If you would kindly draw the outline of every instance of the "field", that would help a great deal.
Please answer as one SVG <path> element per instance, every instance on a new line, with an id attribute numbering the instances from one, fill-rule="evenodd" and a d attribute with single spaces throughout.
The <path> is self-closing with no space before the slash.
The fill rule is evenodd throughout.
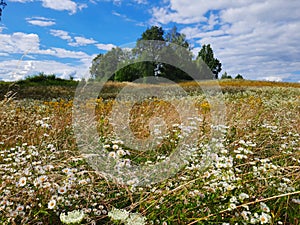
<path id="1" fill-rule="evenodd" d="M 227 80 L 219 82 L 223 93 L 213 96 L 224 100 L 224 109 L 216 116 L 224 118 L 224 124 L 213 124 L 213 106 L 195 82 L 181 83 L 182 87 L 189 95 L 162 100 L 158 98 L 152 98 L 133 104 L 130 113 L 130 128 L 135 137 L 144 143 L 151 135 L 155 134 L 159 144 L 148 152 L 128 147 L 127 143 L 116 134 L 114 124 L 121 130 L 127 128 L 121 121 L 122 115 L 115 121 L 109 120 L 116 102 L 115 98 L 120 90 L 130 84 L 126 83 L 107 83 L 98 98 L 87 99 L 84 103 L 75 102 L 78 108 L 82 107 L 94 113 L 94 117 L 90 124 L 95 126 L 100 149 L 95 148 L 91 150 L 93 154 L 101 154 L 102 148 L 109 154 L 103 153 L 114 169 L 130 173 L 131 169 L 139 165 L 155 170 L 156 164 L 165 161 L 173 163 L 167 159 L 184 161 L 185 165 L 177 169 L 175 173 L 167 170 L 158 183 L 155 179 L 161 176 L 148 171 L 150 182 L 143 185 L 137 185 L 141 178 L 123 177 L 121 181 L 116 182 L 102 172 L 99 163 L 87 159 L 78 140 L 78 135 L 74 128 L 74 95 L 77 83 L 66 86 L 53 85 L 49 86 L 7 83 L 1 82 L 0 112 L 0 224 L 108 224 L 128 224 L 133 225 L 152 224 L 156 225 L 185 224 L 285 224 L 296 225 L 300 223 L 300 84 L 269 82 Z M 192 118 L 187 130 L 175 107 L 185 107 L 184 102 L 193 101 L 198 118 Z M 170 156 L 179 148 L 184 148 L 177 159 Z M 209 87 L 210 82 L 204 82 L 202 86 Z M 76 211 L 73 216 L 67 213 Z M 165 122 L 161 123 L 161 117 Z M 169 169 L 167 165 L 163 169 Z"/>

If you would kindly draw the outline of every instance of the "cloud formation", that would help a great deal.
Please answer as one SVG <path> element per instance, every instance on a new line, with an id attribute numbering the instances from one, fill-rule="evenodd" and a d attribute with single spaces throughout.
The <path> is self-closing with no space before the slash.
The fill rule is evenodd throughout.
<path id="1" fill-rule="evenodd" d="M 288 2 L 281 0 L 246 0 L 242 1 L 220 0 L 211 1 L 199 0 L 193 0 L 189 1 L 181 0 L 167 0 L 165 6 L 159 7 L 153 7 L 151 11 L 153 15 L 151 21 L 154 24 L 167 25 L 170 23 L 176 23 L 182 26 L 181 32 L 186 34 L 189 39 L 196 45 L 211 44 L 216 56 L 220 59 L 224 66 L 223 71 L 233 75 L 240 73 L 247 78 L 254 79 L 254 78 L 261 79 L 284 80 L 288 78 L 295 79 L 296 72 L 300 70 L 300 46 L 298 43 L 300 39 L 300 15 L 298 11 L 300 7 L 300 1 L 293 0 Z M 198 48 L 194 50 L 197 53 Z"/>
<path id="2" fill-rule="evenodd" d="M 62 11 L 69 11 L 71 15 L 72 14 L 75 14 L 77 11 L 77 9 L 82 10 L 82 9 L 87 7 L 87 5 L 85 4 L 81 4 L 74 2 L 76 1 L 68 0 L 9 0 L 12 2 L 16 2 L 23 3 L 39 1 L 38 2 L 42 1 L 41 2 L 43 7 L 48 8 L 55 10 Z"/>
<path id="3" fill-rule="evenodd" d="M 43 27 L 52 26 L 56 24 L 54 20 L 52 19 L 47 18 L 43 17 L 34 17 L 30 18 L 26 18 L 26 21 L 31 24 L 34 25 Z"/>

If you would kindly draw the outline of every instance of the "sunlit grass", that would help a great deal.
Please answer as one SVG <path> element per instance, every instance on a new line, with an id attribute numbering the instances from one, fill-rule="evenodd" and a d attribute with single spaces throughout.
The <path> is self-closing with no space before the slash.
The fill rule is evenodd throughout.
<path id="1" fill-rule="evenodd" d="M 160 183 L 143 187 L 138 187 L 116 184 L 104 177 L 87 164 L 76 144 L 72 126 L 72 107 L 74 102 L 70 99 L 56 98 L 51 100 L 13 99 L 13 92 L 0 102 L 0 224 L 61 224 L 60 214 L 79 210 L 85 214 L 81 224 L 117 224 L 135 217 L 148 224 L 299 224 L 300 216 L 300 100 L 300 84 L 289 84 L 273 82 L 262 82 L 227 80 L 220 82 L 221 87 L 233 90 L 224 93 L 226 108 L 226 126 L 219 127 L 225 135 L 223 139 L 211 143 L 210 105 L 200 93 L 193 95 L 201 118 L 198 148 L 189 164 L 174 176 Z M 140 152 L 127 148 L 114 134 L 109 118 L 115 99 L 99 98 L 88 103 L 96 112 L 97 129 L 102 141 L 111 155 L 118 155 L 125 163 L 140 164 L 151 164 L 168 156 L 176 146 L 180 129 L 176 128 L 180 122 L 171 105 L 165 101 L 153 99 L 134 105 L 131 116 L 131 129 L 138 138 L 147 138 L 150 134 L 149 119 L 158 115 L 162 116 L 167 122 L 168 135 L 162 135 L 162 144 L 153 152 Z M 212 147 L 217 149 L 210 167 L 203 171 L 199 163 L 203 151 Z M 124 87 L 126 83 L 109 83 L 106 90 L 112 91 L 105 96 L 111 96 Z M 186 89 L 194 92 L 195 83 L 188 82 L 180 84 Z M 124 220 L 115 220 L 117 209 L 122 209 Z M 240 91 L 235 86 L 239 86 L 244 91 Z"/>

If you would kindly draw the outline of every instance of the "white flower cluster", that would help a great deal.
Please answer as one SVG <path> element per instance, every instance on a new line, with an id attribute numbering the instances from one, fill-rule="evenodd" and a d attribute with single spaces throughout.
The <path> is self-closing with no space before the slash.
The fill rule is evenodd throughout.
<path id="1" fill-rule="evenodd" d="M 117 220 L 120 221 L 126 225 L 145 225 L 146 223 L 146 218 L 142 216 L 138 213 L 131 213 L 123 209 L 119 209 L 113 208 L 108 214 L 108 216 L 112 218 L 113 220 Z"/>
<path id="2" fill-rule="evenodd" d="M 60 215 L 60 219 L 62 223 L 67 224 L 74 224 L 78 223 L 78 224 L 83 220 L 84 216 L 85 216 L 83 211 L 75 210 L 74 211 L 68 212 L 67 215 L 65 213 L 61 213 Z"/>

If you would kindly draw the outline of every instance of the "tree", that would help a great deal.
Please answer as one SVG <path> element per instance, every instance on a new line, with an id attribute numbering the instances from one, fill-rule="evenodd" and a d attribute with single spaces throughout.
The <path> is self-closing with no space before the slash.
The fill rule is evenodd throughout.
<path id="1" fill-rule="evenodd" d="M 186 73 L 180 69 L 178 68 L 183 68 L 187 66 L 192 62 L 193 56 L 190 45 L 186 38 L 185 34 L 179 33 L 176 26 L 174 26 L 165 36 L 165 38 L 166 42 L 171 43 L 171 45 L 169 44 L 168 58 L 172 58 L 173 61 L 174 59 L 174 64 L 172 65 L 176 65 L 176 67 L 169 65 L 163 64 L 162 69 L 163 69 L 162 76 L 172 80 L 191 80 L 192 78 Z"/>
<path id="2" fill-rule="evenodd" d="M 163 27 L 153 26 L 152 27 L 147 29 L 146 31 L 142 33 L 142 37 L 138 40 L 154 40 L 165 41 L 164 36 L 164 32 L 162 28 Z"/>
<path id="3" fill-rule="evenodd" d="M 115 73 L 117 70 L 121 62 L 124 62 L 126 59 L 126 55 L 122 49 L 117 47 L 113 48 L 105 54 L 98 54 L 93 60 L 92 65 L 90 69 L 90 72 L 93 78 L 99 79 L 103 79 L 104 78 L 110 80 L 114 80 Z"/>
<path id="4" fill-rule="evenodd" d="M 238 74 L 235 78 L 236 79 L 244 79 L 242 75 Z"/>
<path id="5" fill-rule="evenodd" d="M 140 78 L 145 78 L 151 76 L 160 76 L 175 81 L 197 79 L 212 79 L 211 70 L 216 79 L 221 69 L 221 64 L 218 59 L 214 58 L 213 50 L 211 49 L 210 45 L 204 45 L 198 54 L 197 59 L 193 60 L 193 54 L 191 50 L 191 47 L 184 34 L 178 32 L 176 26 L 175 26 L 165 34 L 163 27 L 153 26 L 143 32 L 137 40 L 136 46 L 133 49 L 127 50 L 119 48 L 113 48 L 105 54 L 98 54 L 93 60 L 90 72 L 93 79 L 107 79 L 119 81 L 133 81 Z"/>
<path id="6" fill-rule="evenodd" d="M 163 27 L 153 26 L 152 27 L 143 32 L 141 36 L 137 41 L 136 47 L 132 50 L 136 58 L 142 61 L 144 60 L 146 61 L 138 63 L 135 65 L 135 69 L 137 69 L 140 71 L 141 77 L 155 76 L 155 69 L 158 68 L 159 64 L 159 54 L 157 54 L 165 45 L 164 32 L 162 28 Z M 148 41 L 158 41 L 156 42 L 146 42 Z M 151 61 L 147 60 L 151 59 Z"/>
<path id="7" fill-rule="evenodd" d="M 221 77 L 221 79 L 232 79 L 232 76 L 228 75 L 226 71 Z"/>
<path id="8" fill-rule="evenodd" d="M 221 68 L 222 64 L 220 62 L 217 58 L 214 58 L 214 54 L 212 49 L 210 45 L 210 44 L 206 45 L 203 45 L 201 49 L 198 53 L 197 59 L 200 58 L 202 59 L 211 70 L 214 75 L 215 79 L 218 79 L 218 73 L 221 72 L 222 69 Z"/>
<path id="9" fill-rule="evenodd" d="M 3 0 L 1 0 L 0 5 L 0 20 L 1 22 L 2 12 L 7 5 L 7 3 Z"/>
<path id="10" fill-rule="evenodd" d="M 190 44 L 189 43 L 186 39 L 186 38 L 185 34 L 179 33 L 176 26 L 174 26 L 165 36 L 165 40 L 168 42 L 178 45 L 185 48 L 189 50 L 191 50 Z"/>

